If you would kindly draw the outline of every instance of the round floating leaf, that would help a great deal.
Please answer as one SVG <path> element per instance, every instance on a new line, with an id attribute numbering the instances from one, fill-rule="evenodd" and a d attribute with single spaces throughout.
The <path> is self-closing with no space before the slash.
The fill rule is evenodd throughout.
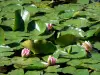
<path id="1" fill-rule="evenodd" d="M 94 44 L 94 48 L 98 48 L 96 49 L 100 50 L 100 42 L 95 42 Z"/>
<path id="2" fill-rule="evenodd" d="M 83 0 L 85 1 L 81 0 L 77 0 L 77 3 L 84 4 L 88 4 L 89 2 L 89 0 Z"/>
<path id="3" fill-rule="evenodd" d="M 35 23 L 35 27 L 39 32 L 40 34 L 44 32 L 46 30 L 46 26 L 44 22 L 40 21 L 38 21 Z"/>
<path id="4" fill-rule="evenodd" d="M 89 58 L 85 59 L 81 59 L 82 62 L 86 64 L 95 64 L 100 62 L 100 61 L 95 59 Z"/>
<path id="5" fill-rule="evenodd" d="M 99 59 L 100 55 L 99 53 L 92 53 L 92 57 L 91 58 L 95 60 L 99 60 L 100 62 L 100 57 Z"/>
<path id="6" fill-rule="evenodd" d="M 88 38 L 93 36 L 96 31 L 95 29 L 91 30 L 86 31 L 86 37 Z"/>
<path id="7" fill-rule="evenodd" d="M 40 59 L 36 57 L 32 58 L 27 58 L 19 57 L 15 57 L 13 58 L 12 59 L 12 63 L 14 64 L 25 65 L 29 65 L 35 62 L 40 62 Z"/>
<path id="8" fill-rule="evenodd" d="M 55 32 L 50 33 L 52 34 L 44 35 L 40 35 L 36 36 L 38 35 L 29 36 L 30 39 L 35 40 L 44 40 L 49 38 L 53 36 Z M 34 36 L 35 36 L 35 37 L 34 38 Z"/>
<path id="9" fill-rule="evenodd" d="M 40 54 L 38 53 L 43 54 L 48 54 L 53 53 L 56 49 L 56 47 L 52 42 L 44 40 L 35 40 L 34 45 L 33 43 L 33 47 L 34 51 L 32 51 L 36 53 L 34 54 Z"/>
<path id="10" fill-rule="evenodd" d="M 0 45 L 3 45 L 5 42 L 4 30 L 0 27 Z"/>
<path id="11" fill-rule="evenodd" d="M 80 46 L 76 45 L 71 45 L 72 47 L 72 52 L 69 54 L 64 56 L 64 57 L 69 58 L 85 58 L 87 55 L 87 51 L 86 53 L 85 49 Z M 66 48 L 67 50 L 69 46 L 67 46 Z"/>
<path id="12" fill-rule="evenodd" d="M 32 5 L 26 6 L 25 7 L 25 11 L 26 9 L 29 13 L 30 12 L 31 15 L 33 15 L 38 12 L 38 8 L 33 4 Z"/>
<path id="13" fill-rule="evenodd" d="M 100 72 L 95 71 L 90 74 L 91 75 L 100 75 Z"/>
<path id="14" fill-rule="evenodd" d="M 72 60 L 66 63 L 69 65 L 77 67 L 81 66 L 82 62 L 82 61 L 78 59 L 73 59 L 75 60 Z"/>
<path id="15" fill-rule="evenodd" d="M 75 27 L 79 28 L 86 27 L 90 25 L 87 19 L 85 18 L 80 18 L 78 19 L 70 19 L 65 22 L 64 23 L 64 24 L 69 25 L 75 26 Z"/>
<path id="16" fill-rule="evenodd" d="M 0 46 L 0 57 L 8 56 L 12 56 L 11 55 L 15 53 L 11 51 L 13 51 L 10 47 L 6 46 Z"/>
<path id="17" fill-rule="evenodd" d="M 36 57 L 37 58 L 27 58 L 19 57 L 15 57 L 12 59 L 12 63 L 13 63 L 15 68 L 19 68 L 32 69 L 36 69 L 34 70 L 38 69 L 42 69 L 47 67 L 47 64 L 44 64 L 44 63 L 40 61 L 40 59 Z"/>
<path id="18" fill-rule="evenodd" d="M 28 69 L 33 70 L 31 69 L 35 70 L 39 70 L 47 68 L 47 63 L 43 62 L 35 61 L 37 62 L 35 62 L 30 65 L 28 65 L 23 68 Z"/>
<path id="19" fill-rule="evenodd" d="M 39 71 L 28 71 L 24 74 L 27 75 L 41 75 L 41 72 Z"/>
<path id="20" fill-rule="evenodd" d="M 56 66 L 50 66 L 46 69 L 44 70 L 47 72 L 61 72 L 62 68 L 58 68 L 61 66 L 58 65 L 54 65 Z"/>
<path id="21" fill-rule="evenodd" d="M 56 63 L 58 64 L 65 63 L 69 61 L 70 61 L 70 59 L 62 58 L 58 58 Z"/>
<path id="22" fill-rule="evenodd" d="M 75 74 L 73 73 L 77 70 L 76 69 L 75 67 L 67 66 L 69 67 L 64 67 L 62 70 L 62 71 L 65 75 L 66 73 L 71 74 Z"/>
<path id="23" fill-rule="evenodd" d="M 56 73 L 44 73 L 44 75 L 59 75 Z"/>
<path id="24" fill-rule="evenodd" d="M 14 69 L 16 70 L 12 70 L 12 71 L 7 74 L 9 75 L 24 75 L 24 73 L 23 69 Z"/>
<path id="25" fill-rule="evenodd" d="M 63 46 L 72 44 L 73 43 L 78 39 L 73 35 L 71 34 L 65 34 L 67 35 L 63 35 L 56 39 L 55 42 L 55 43 Z"/>
<path id="26" fill-rule="evenodd" d="M 75 71 L 74 75 L 89 75 L 89 73 L 88 69 L 79 69 Z"/>
<path id="27" fill-rule="evenodd" d="M 100 71 L 100 63 L 96 64 L 88 64 L 88 67 L 91 69 L 96 71 Z"/>
<path id="28" fill-rule="evenodd" d="M 75 36 L 81 38 L 79 37 L 84 37 L 85 35 L 84 31 L 82 29 L 78 28 L 71 27 L 69 28 L 65 31 L 61 31 L 61 35 L 70 34 L 74 35 Z"/>
<path id="29" fill-rule="evenodd" d="M 0 66 L 9 65 L 13 64 L 12 63 L 10 59 L 11 58 L 4 57 L 0 58 L 1 63 L 0 61 Z"/>

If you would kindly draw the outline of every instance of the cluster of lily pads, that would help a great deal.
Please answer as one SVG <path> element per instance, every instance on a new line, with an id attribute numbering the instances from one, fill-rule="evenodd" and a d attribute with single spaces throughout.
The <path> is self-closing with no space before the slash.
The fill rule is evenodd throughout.
<path id="1" fill-rule="evenodd" d="M 100 15 L 100 3 L 96 3 L 96 2 L 89 4 L 89 0 L 77 0 L 77 2 L 72 4 L 73 3 L 63 4 L 56 4 L 50 1 L 32 0 L 1 0 L 0 3 L 0 75 L 99 75 L 100 73 Z"/>

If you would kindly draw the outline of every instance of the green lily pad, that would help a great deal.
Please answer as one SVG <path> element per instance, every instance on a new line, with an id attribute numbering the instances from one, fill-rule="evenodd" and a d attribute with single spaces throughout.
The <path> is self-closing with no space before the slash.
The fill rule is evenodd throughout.
<path id="1" fill-rule="evenodd" d="M 73 73 L 77 70 L 76 69 L 75 67 L 67 66 L 69 67 L 64 67 L 62 70 L 62 71 L 65 75 L 66 73 L 71 74 L 75 74 Z"/>
<path id="2" fill-rule="evenodd" d="M 95 64 L 100 62 L 100 61 L 95 59 L 89 58 L 85 59 L 81 59 L 82 62 L 86 64 Z"/>
<path id="3" fill-rule="evenodd" d="M 35 57 L 37 58 L 27 58 L 19 57 L 15 57 L 12 59 L 12 63 L 13 63 L 15 68 L 19 68 L 30 69 L 36 69 L 34 70 L 39 69 L 43 69 L 47 67 L 47 64 L 43 62 L 41 62 L 39 58 Z"/>
<path id="4" fill-rule="evenodd" d="M 56 73 L 44 73 L 44 75 L 59 75 Z"/>
<path id="5" fill-rule="evenodd" d="M 9 47 L 7 46 L 0 46 L 0 57 L 10 56 L 14 54 L 13 50 Z"/>
<path id="6" fill-rule="evenodd" d="M 28 71 L 24 74 L 27 75 L 41 75 L 41 72 L 39 71 Z"/>
<path id="7" fill-rule="evenodd" d="M 66 58 L 85 58 L 87 55 L 87 51 L 86 53 L 85 49 L 80 46 L 76 45 L 71 45 L 72 49 L 72 52 L 71 53 L 64 56 Z M 68 49 L 70 47 L 68 46 L 65 48 Z"/>
<path id="8" fill-rule="evenodd" d="M 46 26 L 44 22 L 40 21 L 38 21 L 35 23 L 35 27 L 39 32 L 40 34 L 44 32 L 46 30 Z"/>
<path id="9" fill-rule="evenodd" d="M 90 74 L 91 75 L 99 75 L 100 73 L 100 72 L 95 71 Z"/>
<path id="10" fill-rule="evenodd" d="M 100 63 L 96 64 L 89 64 L 88 67 L 93 70 L 98 71 L 100 71 Z"/>
<path id="11" fill-rule="evenodd" d="M 89 2 L 89 0 L 83 0 L 85 1 L 81 0 L 77 0 L 77 3 L 84 4 L 88 4 Z"/>
<path id="12" fill-rule="evenodd" d="M 3 57 L 1 58 L 0 59 L 1 63 L 0 61 L 0 66 L 2 66 L 7 65 L 5 66 L 10 65 L 12 64 L 12 63 L 10 59 L 11 58 Z"/>
<path id="13" fill-rule="evenodd" d="M 24 6 L 25 10 L 28 10 L 26 11 L 30 12 L 31 15 L 35 15 L 38 11 L 37 5 L 36 7 L 33 3 L 32 5 L 28 6 Z"/>
<path id="14" fill-rule="evenodd" d="M 71 27 L 66 30 L 67 31 L 63 31 L 62 30 L 61 35 L 69 34 L 76 35 L 74 36 L 81 38 L 79 37 L 84 37 L 85 35 L 84 31 L 83 30 L 78 28 Z"/>
<path id="15" fill-rule="evenodd" d="M 81 66 L 82 62 L 81 60 L 76 59 L 72 60 L 66 63 L 69 65 L 77 67 Z"/>
<path id="16" fill-rule="evenodd" d="M 65 63 L 69 61 L 70 61 L 70 59 L 62 58 L 58 58 L 56 63 L 58 64 Z"/>
<path id="17" fill-rule="evenodd" d="M 1 45 L 5 44 L 5 40 L 4 31 L 0 26 L 0 45 Z"/>
<path id="18" fill-rule="evenodd" d="M 64 24 L 69 25 L 75 26 L 75 27 L 79 28 L 86 27 L 90 25 L 87 19 L 85 18 L 80 18 L 78 19 L 70 19 L 65 22 L 64 23 Z"/>
<path id="19" fill-rule="evenodd" d="M 88 69 L 80 69 L 76 70 L 77 71 L 73 74 L 76 75 L 89 75 L 89 73 Z"/>
<path id="20" fill-rule="evenodd" d="M 61 66 L 58 65 L 54 65 L 56 66 L 50 66 L 46 69 L 44 70 L 47 72 L 61 72 L 62 68 L 58 68 Z"/>
<path id="21" fill-rule="evenodd" d="M 57 44 L 64 46 L 72 44 L 77 40 L 76 36 L 75 36 L 71 34 L 65 34 L 67 35 L 63 35 L 56 39 L 55 42 Z"/>
<path id="22" fill-rule="evenodd" d="M 29 65 L 35 62 L 40 62 L 40 59 L 36 57 L 32 58 L 28 58 L 18 57 L 13 57 L 15 58 L 11 58 L 13 59 L 11 60 L 13 64 L 14 64 L 27 65 Z"/>
<path id="23" fill-rule="evenodd" d="M 98 48 L 96 49 L 100 50 L 100 42 L 95 42 L 94 44 L 94 48 Z"/>
<path id="24" fill-rule="evenodd" d="M 86 37 L 88 38 L 93 36 L 96 31 L 95 29 L 91 29 L 93 30 L 88 30 L 86 33 Z"/>
<path id="25" fill-rule="evenodd" d="M 99 60 L 100 62 L 100 57 L 99 59 L 100 54 L 98 53 L 92 53 L 92 57 L 91 58 L 95 60 Z"/>
<path id="26" fill-rule="evenodd" d="M 52 42 L 44 40 L 36 40 L 33 45 L 33 50 L 34 48 L 33 52 L 36 54 L 40 54 L 38 53 L 43 54 L 48 54 L 53 53 L 56 49 L 56 47 Z"/>
<path id="27" fill-rule="evenodd" d="M 12 70 L 12 71 L 7 74 L 9 75 L 24 75 L 24 73 L 23 69 L 14 69 L 16 70 Z"/>

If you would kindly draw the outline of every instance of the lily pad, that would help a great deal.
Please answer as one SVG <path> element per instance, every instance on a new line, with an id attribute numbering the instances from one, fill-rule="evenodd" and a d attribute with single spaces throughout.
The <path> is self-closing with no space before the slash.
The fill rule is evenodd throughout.
<path id="1" fill-rule="evenodd" d="M 75 36 L 71 34 L 65 34 L 67 35 L 63 35 L 56 39 L 55 42 L 57 44 L 64 46 L 72 44 L 77 40 L 76 36 Z"/>
<path id="2" fill-rule="evenodd" d="M 100 72 L 95 71 L 90 74 L 91 75 L 99 75 L 100 73 Z"/>
<path id="3" fill-rule="evenodd" d="M 7 46 L 0 46 L 0 57 L 10 56 L 14 54 L 13 50 L 9 47 Z"/>
<path id="4" fill-rule="evenodd" d="M 76 69 L 75 67 L 67 66 L 69 67 L 64 67 L 62 70 L 62 71 L 65 75 L 66 73 L 71 74 L 75 74 L 73 73 L 77 70 Z"/>
<path id="5" fill-rule="evenodd" d="M 100 50 L 100 42 L 95 42 L 94 44 L 94 48 L 98 48 L 96 49 Z"/>
<path id="6" fill-rule="evenodd" d="M 12 70 L 12 71 L 7 74 L 9 75 L 24 75 L 24 73 L 23 69 L 14 69 L 16 70 Z"/>
<path id="7" fill-rule="evenodd" d="M 73 74 L 76 75 L 89 75 L 89 73 L 88 69 L 80 69 L 76 70 L 77 71 Z"/>
<path id="8" fill-rule="evenodd" d="M 46 73 L 43 75 L 59 75 L 56 73 Z"/>
<path id="9" fill-rule="evenodd" d="M 27 75 L 41 75 L 41 72 L 39 71 L 28 71 L 24 74 Z"/>
<path id="10" fill-rule="evenodd" d="M 66 58 L 85 58 L 87 55 L 86 51 L 85 50 L 85 49 L 80 46 L 76 45 L 72 45 L 72 52 L 70 54 L 63 56 Z M 68 49 L 70 47 L 68 46 L 65 48 Z"/>
<path id="11" fill-rule="evenodd" d="M 61 72 L 62 68 L 58 68 L 61 66 L 58 65 L 54 65 L 56 66 L 50 66 L 46 69 L 44 70 L 47 72 Z"/>
<path id="12" fill-rule="evenodd" d="M 1 58 L 0 59 L 1 63 L 0 61 L 0 66 L 2 66 L 7 65 L 5 66 L 10 65 L 12 64 L 12 63 L 10 59 L 11 58 L 3 57 Z"/>
<path id="13" fill-rule="evenodd" d="M 0 27 L 0 45 L 3 45 L 5 42 L 4 30 Z"/>

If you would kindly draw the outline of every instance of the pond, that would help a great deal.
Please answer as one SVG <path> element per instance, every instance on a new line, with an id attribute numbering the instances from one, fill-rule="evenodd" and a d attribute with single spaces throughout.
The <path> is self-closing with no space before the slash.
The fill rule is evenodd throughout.
<path id="1" fill-rule="evenodd" d="M 47 0 L 1 0 L 0 3 L 0 75 L 99 75 L 100 73 L 100 15 L 100 5 L 99 0 L 96 2 L 92 0 L 92 2 L 89 2 L 89 0 L 62 0 L 51 0 L 53 1 Z"/>

